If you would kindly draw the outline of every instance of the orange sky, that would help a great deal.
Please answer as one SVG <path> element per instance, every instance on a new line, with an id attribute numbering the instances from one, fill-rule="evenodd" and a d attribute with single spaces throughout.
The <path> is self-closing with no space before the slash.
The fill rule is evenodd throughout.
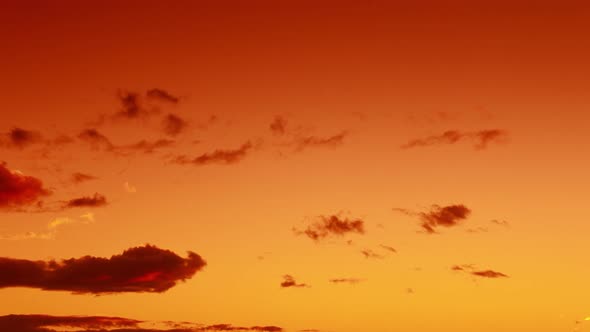
<path id="1" fill-rule="evenodd" d="M 589 212 L 587 208 L 590 161 L 590 44 L 590 5 L 581 1 L 471 1 L 5 1 L 0 4 L 0 159 L 6 172 L 0 183 L 0 258 L 33 262 L 94 256 L 108 258 L 148 243 L 186 258 L 189 250 L 207 262 L 163 292 L 118 290 L 104 294 L 79 281 L 86 294 L 72 294 L 73 281 L 54 290 L 0 279 L 0 315 L 21 314 L 111 316 L 143 320 L 281 327 L 284 331 L 371 332 L 404 331 L 590 331 L 583 318 L 590 316 Z M 46 193 L 22 202 L 5 182 L 25 177 L 40 179 Z M 170 277 L 166 271 L 126 278 L 125 287 Z M 286 274 L 308 287 L 280 287 Z M 169 114 L 180 120 L 171 132 L 162 127 Z M 135 109 L 121 100 L 130 93 L 137 93 Z M 314 240 L 302 232 L 316 228 L 325 234 Z M 94 177 L 83 182 L 71 179 L 76 171 Z M 449 212 L 455 205 L 468 209 L 465 216 Z M 30 135 L 17 140 L 15 127 Z M 349 279 L 356 282 L 333 283 L 330 279 Z M 363 230 L 348 227 L 357 219 Z M 330 215 L 341 224 L 328 226 Z"/>

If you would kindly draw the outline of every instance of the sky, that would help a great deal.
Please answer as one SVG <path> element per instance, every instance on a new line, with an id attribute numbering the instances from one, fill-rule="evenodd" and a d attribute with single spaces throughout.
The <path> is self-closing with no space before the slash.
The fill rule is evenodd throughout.
<path id="1" fill-rule="evenodd" d="M 590 4 L 581 0 L 321 1 L 221 1 L 6 0 L 0 3 L 0 328 L 13 332 L 117 331 L 128 332 L 264 331 L 268 332 L 511 331 L 590 331 L 589 237 L 590 101 Z"/>

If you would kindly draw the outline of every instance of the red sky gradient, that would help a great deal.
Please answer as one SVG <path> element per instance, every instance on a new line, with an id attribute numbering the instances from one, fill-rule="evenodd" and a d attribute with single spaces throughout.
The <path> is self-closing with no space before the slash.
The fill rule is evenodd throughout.
<path id="1" fill-rule="evenodd" d="M 590 135 L 590 4 L 583 1 L 431 1 L 25 1 L 0 2 L 0 329 L 23 332 L 86 330 L 267 331 L 377 332 L 400 331 L 590 331 L 589 241 Z"/>

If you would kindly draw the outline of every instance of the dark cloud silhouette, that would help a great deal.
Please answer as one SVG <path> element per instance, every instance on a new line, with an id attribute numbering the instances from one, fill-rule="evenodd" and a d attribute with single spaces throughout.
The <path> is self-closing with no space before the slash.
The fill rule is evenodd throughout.
<path id="1" fill-rule="evenodd" d="M 421 226 L 429 233 L 436 233 L 436 228 L 441 226 L 446 227 L 452 227 L 457 225 L 462 221 L 466 220 L 471 213 L 471 210 L 464 205 L 460 204 L 456 205 L 451 205 L 442 207 L 438 205 L 432 205 L 429 211 L 423 212 L 415 212 L 407 209 L 399 208 L 395 208 L 392 210 L 411 216 L 417 216 L 421 221 Z"/>
<path id="2" fill-rule="evenodd" d="M 102 150 L 111 151 L 115 149 L 115 147 L 109 139 L 95 129 L 87 129 L 78 134 L 78 139 L 82 140 L 90 145 L 92 149 L 98 150 Z"/>
<path id="3" fill-rule="evenodd" d="M 154 88 L 147 91 L 146 94 L 147 97 L 155 100 L 177 104 L 180 100 L 179 98 L 171 94 L 165 90 L 157 88 Z"/>
<path id="4" fill-rule="evenodd" d="M 171 251 L 157 248 L 151 245 L 127 249 L 121 254 L 106 258 L 87 256 L 56 261 L 33 261 L 21 259 L 5 258 L 0 258 L 0 288 L 15 287 L 26 287 L 54 291 L 69 291 L 80 294 L 88 293 L 97 294 L 132 292 L 163 292 L 175 286 L 177 282 L 189 279 L 207 264 L 198 254 L 188 251 L 188 258 L 183 258 Z"/>
<path id="5" fill-rule="evenodd" d="M 274 134 L 277 135 L 284 135 L 286 131 L 287 122 L 284 118 L 280 116 L 276 116 L 269 126 L 270 131 Z"/>
<path id="6" fill-rule="evenodd" d="M 3 134 L 0 138 L 0 146 L 2 147 L 22 149 L 35 144 L 42 143 L 43 141 L 42 135 L 38 132 L 15 127 L 7 133 Z"/>
<path id="7" fill-rule="evenodd" d="M 170 113 L 165 116 L 162 122 L 162 126 L 164 131 L 167 135 L 174 136 L 178 135 L 187 127 L 188 123 L 177 115 Z"/>
<path id="8" fill-rule="evenodd" d="M 171 328 L 158 329 L 153 327 L 147 328 L 142 327 L 142 325 L 149 325 L 153 326 L 153 322 L 149 322 L 117 317 L 91 316 L 61 316 L 39 315 L 7 315 L 5 316 L 0 316 L 0 330 L 7 332 L 64 332 L 69 331 L 86 332 L 184 332 L 219 331 L 243 331 L 266 332 L 282 332 L 283 328 L 276 326 L 257 326 L 245 327 L 228 324 L 203 325 L 194 323 L 184 322 L 179 323 L 171 322 L 166 322 Z"/>
<path id="9" fill-rule="evenodd" d="M 319 240 L 331 236 L 342 236 L 349 233 L 365 234 L 364 221 L 360 219 L 353 219 L 343 218 L 337 215 L 331 215 L 329 216 L 319 216 L 317 221 L 308 226 L 305 230 L 301 231 L 294 228 L 294 232 L 299 235 L 305 235 L 313 240 Z"/>
<path id="10" fill-rule="evenodd" d="M 140 96 L 137 92 L 120 91 L 117 96 L 121 105 L 121 110 L 115 114 L 115 117 L 121 118 L 134 119 L 141 117 L 148 113 L 140 106 Z"/>
<path id="11" fill-rule="evenodd" d="M 64 208 L 90 207 L 99 207 L 106 206 L 108 203 L 106 197 L 100 194 L 96 193 L 95 192 L 94 196 L 86 196 L 73 199 L 69 200 L 64 204 Z"/>
<path id="12" fill-rule="evenodd" d="M 357 284 L 365 280 L 361 279 L 355 278 L 336 278 L 334 279 L 330 279 L 329 282 L 336 284 L 340 284 L 344 283 L 351 284 Z"/>
<path id="13" fill-rule="evenodd" d="M 486 278 L 508 278 L 509 276 L 503 273 L 492 270 L 479 270 L 472 264 L 466 264 L 462 265 L 455 265 L 451 267 L 451 270 L 461 272 L 465 272 L 475 276 Z"/>
<path id="14" fill-rule="evenodd" d="M 497 129 L 493 129 L 491 130 L 487 130 L 468 132 L 463 132 L 455 130 L 450 130 L 438 135 L 431 136 L 424 138 L 412 140 L 402 145 L 401 148 L 405 149 L 438 145 L 445 145 L 454 144 L 460 141 L 469 141 L 473 143 L 474 148 L 479 149 L 484 149 L 491 143 L 498 143 L 502 142 L 507 138 L 507 134 L 505 131 Z"/>
<path id="15" fill-rule="evenodd" d="M 208 164 L 233 164 L 238 162 L 245 158 L 246 156 L 253 147 L 252 143 L 248 141 L 238 148 L 231 150 L 223 150 L 219 149 L 214 151 L 210 153 L 206 153 L 192 159 L 185 156 L 179 156 L 174 159 L 173 162 L 179 164 L 207 165 Z"/>
<path id="16" fill-rule="evenodd" d="M 283 288 L 287 288 L 294 287 L 299 288 L 306 287 L 310 287 L 310 286 L 304 283 L 297 283 L 294 277 L 290 275 L 284 275 L 283 278 L 283 280 L 280 285 Z"/>
<path id="17" fill-rule="evenodd" d="M 146 153 L 152 153 L 159 149 L 172 147 L 176 143 L 174 140 L 162 139 L 157 139 L 159 140 L 151 141 L 145 140 L 141 140 L 133 144 L 123 147 L 119 148 L 119 150 L 131 150 L 140 151 Z"/>
<path id="18" fill-rule="evenodd" d="M 31 176 L 26 176 L 19 172 L 8 169 L 5 163 L 0 163 L 0 208 L 17 208 L 33 204 L 37 202 L 44 196 L 51 194 L 49 190 L 45 188 L 41 180 Z"/>
<path id="19" fill-rule="evenodd" d="M 72 174 L 71 177 L 72 182 L 76 183 L 80 183 L 98 179 L 97 177 L 92 175 L 78 172 L 76 172 Z"/>
<path id="20" fill-rule="evenodd" d="M 373 251 L 369 249 L 363 249 L 365 250 L 361 250 L 361 254 L 366 258 L 368 259 L 371 258 L 378 259 L 382 259 L 386 257 Z"/>
<path id="21" fill-rule="evenodd" d="M 341 133 L 328 137 L 323 137 L 311 136 L 301 137 L 297 138 L 294 144 L 296 150 L 301 151 L 310 147 L 335 147 L 343 144 L 344 139 L 347 135 L 347 132 L 341 132 Z"/>

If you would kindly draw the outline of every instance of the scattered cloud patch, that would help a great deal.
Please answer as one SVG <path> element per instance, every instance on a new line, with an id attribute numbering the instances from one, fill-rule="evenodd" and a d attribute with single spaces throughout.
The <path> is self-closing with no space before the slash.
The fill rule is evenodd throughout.
<path id="1" fill-rule="evenodd" d="M 199 166 L 203 165 L 214 164 L 222 164 L 226 165 L 233 164 L 237 163 L 241 161 L 246 157 L 253 147 L 253 145 L 249 140 L 236 149 L 226 149 L 228 150 L 219 149 L 209 153 L 205 153 L 192 159 L 185 156 L 179 156 L 174 159 L 173 162 L 182 165 L 187 164 L 191 164 Z"/>
<path id="2" fill-rule="evenodd" d="M 497 129 L 493 129 L 491 130 L 485 130 L 468 132 L 464 132 L 453 130 L 446 131 L 439 135 L 435 135 L 409 141 L 401 146 L 402 149 L 442 145 L 451 145 L 461 141 L 468 141 L 472 143 L 475 149 L 486 149 L 490 143 L 501 143 L 506 141 L 508 135 L 505 131 Z"/>
<path id="3" fill-rule="evenodd" d="M 179 97 L 173 95 L 167 91 L 159 88 L 155 88 L 147 90 L 146 95 L 149 98 L 158 101 L 171 103 L 175 104 L 179 103 L 180 99 Z"/>
<path id="4" fill-rule="evenodd" d="M 280 285 L 283 288 L 290 288 L 294 287 L 297 288 L 301 288 L 310 287 L 310 286 L 304 283 L 297 283 L 294 277 L 290 275 L 284 275 L 283 278 L 283 280 Z"/>
<path id="5" fill-rule="evenodd" d="M 188 123 L 177 115 L 170 113 L 163 118 L 162 122 L 162 126 L 164 133 L 170 136 L 174 136 L 178 135 L 184 131 L 188 125 Z"/>
<path id="6" fill-rule="evenodd" d="M 421 222 L 421 227 L 428 233 L 436 233 L 436 228 L 441 227 L 452 227 L 456 226 L 467 219 L 471 213 L 471 210 L 464 205 L 460 204 L 446 206 L 432 205 L 428 211 L 422 212 L 416 212 L 411 210 L 400 208 L 394 208 L 393 210 L 410 216 L 414 216 L 419 218 Z"/>
<path id="7" fill-rule="evenodd" d="M 106 197 L 98 193 L 95 193 L 94 196 L 86 196 L 72 199 L 68 201 L 64 204 L 64 208 L 68 208 L 91 207 L 102 207 L 108 204 Z"/>
<path id="8" fill-rule="evenodd" d="M 338 215 L 322 216 L 317 217 L 316 221 L 309 225 L 303 230 L 299 230 L 295 228 L 292 230 L 298 235 L 304 235 L 315 241 L 321 240 L 328 237 L 340 237 L 350 233 L 363 234 L 365 233 L 365 227 L 363 219 L 356 219 L 344 218 Z"/>

